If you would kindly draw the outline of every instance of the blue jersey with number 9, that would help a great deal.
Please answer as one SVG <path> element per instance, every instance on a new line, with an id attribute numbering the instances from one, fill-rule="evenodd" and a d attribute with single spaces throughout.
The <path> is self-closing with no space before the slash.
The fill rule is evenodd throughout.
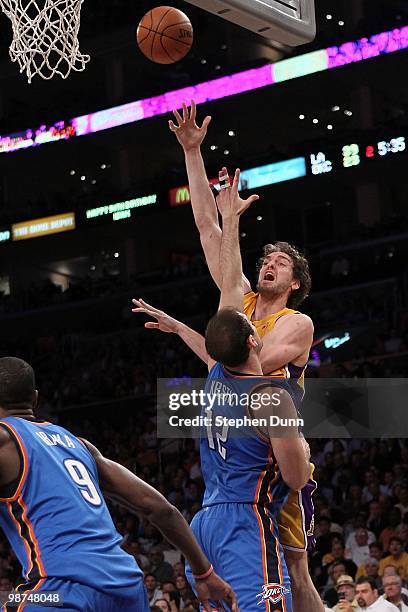
<path id="1" fill-rule="evenodd" d="M 92 455 L 81 441 L 64 428 L 48 423 L 31 421 L 16 417 L 8 417 L 0 420 L 0 425 L 8 431 L 15 441 L 21 460 L 21 474 L 9 497 L 0 498 L 0 524 L 23 568 L 24 578 L 28 581 L 36 581 L 44 577 L 70 580 L 111 594 L 134 585 L 142 580 L 142 573 L 133 558 L 120 548 L 121 537 L 116 530 L 99 486 L 96 463 Z"/>
<path id="2" fill-rule="evenodd" d="M 273 513 L 277 513 L 286 500 L 289 490 L 283 480 L 273 454 L 270 442 L 261 438 L 252 426 L 253 420 L 248 425 L 250 419 L 256 418 L 256 409 L 262 393 L 267 397 L 265 387 L 272 383 L 269 377 L 241 375 L 229 371 L 217 362 L 209 373 L 205 387 L 206 407 L 201 415 L 206 418 L 202 432 L 200 445 L 201 465 L 206 489 L 203 505 L 208 506 L 223 503 L 238 503 L 267 504 Z M 279 386 L 279 382 L 274 380 L 273 384 Z"/>

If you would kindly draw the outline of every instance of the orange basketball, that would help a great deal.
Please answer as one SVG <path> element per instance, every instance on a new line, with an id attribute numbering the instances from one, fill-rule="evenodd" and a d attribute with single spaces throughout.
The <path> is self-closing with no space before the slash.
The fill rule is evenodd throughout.
<path id="1" fill-rule="evenodd" d="M 186 15 L 181 11 L 175 8 L 166 6 L 161 6 L 153 9 L 146 13 L 140 22 L 137 31 L 137 41 L 140 49 L 145 56 L 155 63 L 164 64 L 172 64 L 184 58 L 191 48 L 193 41 L 193 29 L 190 21 Z"/>

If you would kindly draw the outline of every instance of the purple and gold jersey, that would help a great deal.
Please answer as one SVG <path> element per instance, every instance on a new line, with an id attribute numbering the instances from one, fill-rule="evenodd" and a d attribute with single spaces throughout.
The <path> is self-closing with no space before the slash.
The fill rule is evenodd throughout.
<path id="1" fill-rule="evenodd" d="M 32 421 L 17 417 L 8 417 L 0 420 L 0 426 L 7 430 L 14 440 L 20 455 L 22 468 L 18 484 L 8 497 L 0 498 L 0 524 L 23 568 L 23 576 L 28 583 L 35 583 L 47 578 L 59 578 L 81 584 L 111 594 L 141 583 L 143 574 L 132 557 L 120 548 L 121 538 L 114 526 L 99 486 L 97 468 L 94 458 L 82 442 L 71 433 L 63 428 L 49 423 Z"/>
<path id="2" fill-rule="evenodd" d="M 257 293 L 251 292 L 244 295 L 244 312 L 248 318 L 254 325 L 257 330 L 260 337 L 262 338 L 273 330 L 278 320 L 287 315 L 292 314 L 300 314 L 299 311 L 287 308 L 285 308 L 262 319 L 256 321 L 254 318 L 258 296 Z M 270 377 L 288 380 L 289 384 L 288 389 L 291 394 L 298 409 L 304 396 L 304 377 L 306 366 L 300 366 L 290 363 L 285 365 L 273 372 L 267 373 Z"/>

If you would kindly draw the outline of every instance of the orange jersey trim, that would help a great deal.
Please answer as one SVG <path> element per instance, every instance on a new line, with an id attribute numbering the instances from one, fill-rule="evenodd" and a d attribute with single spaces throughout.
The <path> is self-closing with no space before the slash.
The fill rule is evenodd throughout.
<path id="1" fill-rule="evenodd" d="M 24 591 L 24 593 L 30 594 L 36 591 L 41 587 L 45 580 L 45 578 L 41 578 L 33 588 L 28 590 L 29 591 Z M 20 612 L 25 608 L 26 604 L 24 601 L 17 609 L 17 612 Z M 24 583 L 23 585 L 19 585 L 16 589 L 18 592 L 18 588 L 24 586 Z"/>
<path id="2" fill-rule="evenodd" d="M 29 575 L 33 568 L 33 564 L 31 554 L 31 550 L 28 542 L 26 538 L 22 534 L 22 530 L 20 524 L 15 517 L 12 511 L 11 503 L 7 503 L 7 508 L 10 515 L 16 527 L 18 533 L 25 547 L 29 564 L 28 569 L 26 573 L 26 578 L 27 580 Z"/>
<path id="3" fill-rule="evenodd" d="M 23 510 L 22 519 L 26 525 L 28 529 L 30 536 L 31 541 L 34 546 L 34 548 L 36 555 L 37 562 L 41 577 L 45 577 L 46 573 L 41 559 L 40 547 L 33 528 L 32 524 L 27 515 L 27 507 L 24 502 L 22 496 L 18 500 L 19 504 Z"/>

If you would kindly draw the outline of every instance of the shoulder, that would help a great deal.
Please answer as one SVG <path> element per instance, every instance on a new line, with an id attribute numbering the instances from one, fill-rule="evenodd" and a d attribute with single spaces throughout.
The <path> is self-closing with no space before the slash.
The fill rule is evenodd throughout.
<path id="1" fill-rule="evenodd" d="M 81 443 L 88 451 L 93 457 L 96 461 L 101 458 L 102 458 L 102 455 L 100 451 L 92 444 L 87 440 L 83 438 L 79 437 L 78 438 L 78 439 Z"/>
<path id="2" fill-rule="evenodd" d="M 276 323 L 276 327 L 281 326 L 296 328 L 300 331 L 309 332 L 314 333 L 314 327 L 312 319 L 308 315 L 298 312 L 292 312 L 283 315 Z"/>
<path id="3" fill-rule="evenodd" d="M 6 423 L 0 421 L 0 448 L 2 448 L 11 441 L 12 437 L 10 432 L 7 427 Z"/>

